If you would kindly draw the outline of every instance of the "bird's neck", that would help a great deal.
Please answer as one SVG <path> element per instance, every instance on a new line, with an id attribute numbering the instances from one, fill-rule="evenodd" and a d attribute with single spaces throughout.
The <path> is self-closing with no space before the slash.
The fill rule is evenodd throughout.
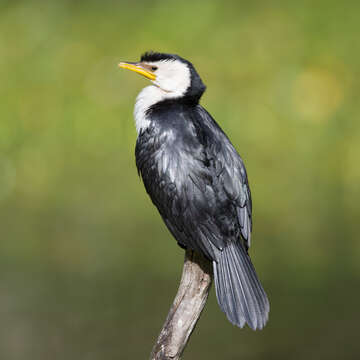
<path id="1" fill-rule="evenodd" d="M 149 111 L 151 107 L 157 104 L 164 103 L 168 101 L 175 102 L 187 103 L 189 105 L 194 105 L 198 104 L 198 98 L 186 96 L 186 89 L 181 90 L 177 91 L 166 91 L 154 85 L 150 85 L 142 90 L 137 97 L 135 105 L 134 112 L 135 123 L 138 134 L 139 134 L 141 129 L 144 130 L 150 125 L 151 121 L 151 115 Z"/>
<path id="2" fill-rule="evenodd" d="M 146 129 L 150 124 L 150 120 L 147 114 L 147 110 L 153 105 L 165 99 L 167 94 L 166 92 L 162 90 L 158 87 L 154 85 L 151 85 L 146 87 L 141 91 L 137 97 L 134 110 L 134 114 L 136 129 L 139 135 L 141 129 Z"/>

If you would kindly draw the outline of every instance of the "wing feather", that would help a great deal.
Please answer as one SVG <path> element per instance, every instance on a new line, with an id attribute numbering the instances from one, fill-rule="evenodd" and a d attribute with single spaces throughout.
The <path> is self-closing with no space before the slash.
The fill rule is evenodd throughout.
<path id="1" fill-rule="evenodd" d="M 216 260 L 216 253 L 224 248 L 227 241 L 242 241 L 247 249 L 250 244 L 251 226 L 251 197 L 245 168 L 242 160 L 229 140 L 214 120 L 200 105 L 190 110 L 178 112 L 179 119 L 168 118 L 172 125 L 166 128 L 166 122 L 155 121 L 146 131 L 139 134 L 136 149 L 137 166 L 142 177 L 146 189 L 169 229 L 181 246 L 188 247 L 201 252 L 210 259 Z"/>

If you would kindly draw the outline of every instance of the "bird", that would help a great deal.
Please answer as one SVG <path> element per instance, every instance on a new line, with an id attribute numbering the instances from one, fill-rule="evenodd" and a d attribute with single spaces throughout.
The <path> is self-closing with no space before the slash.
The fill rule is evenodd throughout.
<path id="1" fill-rule="evenodd" d="M 241 328 L 246 324 L 253 330 L 262 329 L 268 320 L 270 306 L 267 296 L 259 280 L 248 253 L 251 241 L 252 223 L 252 202 L 248 178 L 244 162 L 227 136 L 218 124 L 199 102 L 206 88 L 193 64 L 178 55 L 149 51 L 143 54 L 138 62 L 119 62 L 118 67 L 136 72 L 150 80 L 151 84 L 142 89 L 136 99 L 134 113 L 137 136 L 135 151 L 137 169 L 147 192 L 170 232 L 182 248 L 193 250 L 208 259 L 212 264 L 216 295 L 219 306 L 231 323 Z"/>

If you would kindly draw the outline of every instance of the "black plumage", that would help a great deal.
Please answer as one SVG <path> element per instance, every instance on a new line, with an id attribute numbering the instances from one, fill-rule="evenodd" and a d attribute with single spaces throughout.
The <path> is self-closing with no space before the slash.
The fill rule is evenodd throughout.
<path id="1" fill-rule="evenodd" d="M 193 249 L 207 257 L 213 264 L 216 293 L 219 305 L 233 324 L 243 327 L 246 322 L 252 329 L 262 329 L 267 320 L 269 309 L 268 299 L 258 279 L 248 253 L 250 244 L 252 225 L 252 206 L 250 190 L 244 163 L 228 138 L 208 112 L 199 103 L 199 99 L 206 89 L 192 64 L 176 55 L 153 53 L 146 53 L 140 60 L 149 62 L 178 60 L 184 62 L 190 68 L 191 84 L 181 97 L 163 100 L 150 106 L 146 113 L 149 125 L 140 131 L 136 145 L 136 164 L 148 194 L 160 213 L 166 225 L 181 247 Z"/>

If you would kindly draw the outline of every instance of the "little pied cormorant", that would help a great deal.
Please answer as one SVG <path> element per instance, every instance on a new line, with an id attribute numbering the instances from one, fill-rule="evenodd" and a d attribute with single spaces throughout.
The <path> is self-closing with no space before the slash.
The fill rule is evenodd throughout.
<path id="1" fill-rule="evenodd" d="M 212 117 L 198 102 L 206 88 L 192 64 L 178 55 L 149 52 L 143 55 L 138 63 L 120 62 L 119 67 L 134 71 L 151 80 L 152 84 L 141 91 L 136 100 L 134 114 L 138 136 L 136 144 L 136 164 L 148 194 L 160 213 L 166 225 L 181 247 L 191 249 L 202 254 L 212 262 L 217 299 L 220 307 L 232 324 L 243 327 L 246 322 L 252 329 L 262 329 L 267 322 L 269 310 L 269 302 L 256 274 L 248 253 L 252 227 L 252 203 L 247 175 L 243 161 L 226 135 Z"/>

